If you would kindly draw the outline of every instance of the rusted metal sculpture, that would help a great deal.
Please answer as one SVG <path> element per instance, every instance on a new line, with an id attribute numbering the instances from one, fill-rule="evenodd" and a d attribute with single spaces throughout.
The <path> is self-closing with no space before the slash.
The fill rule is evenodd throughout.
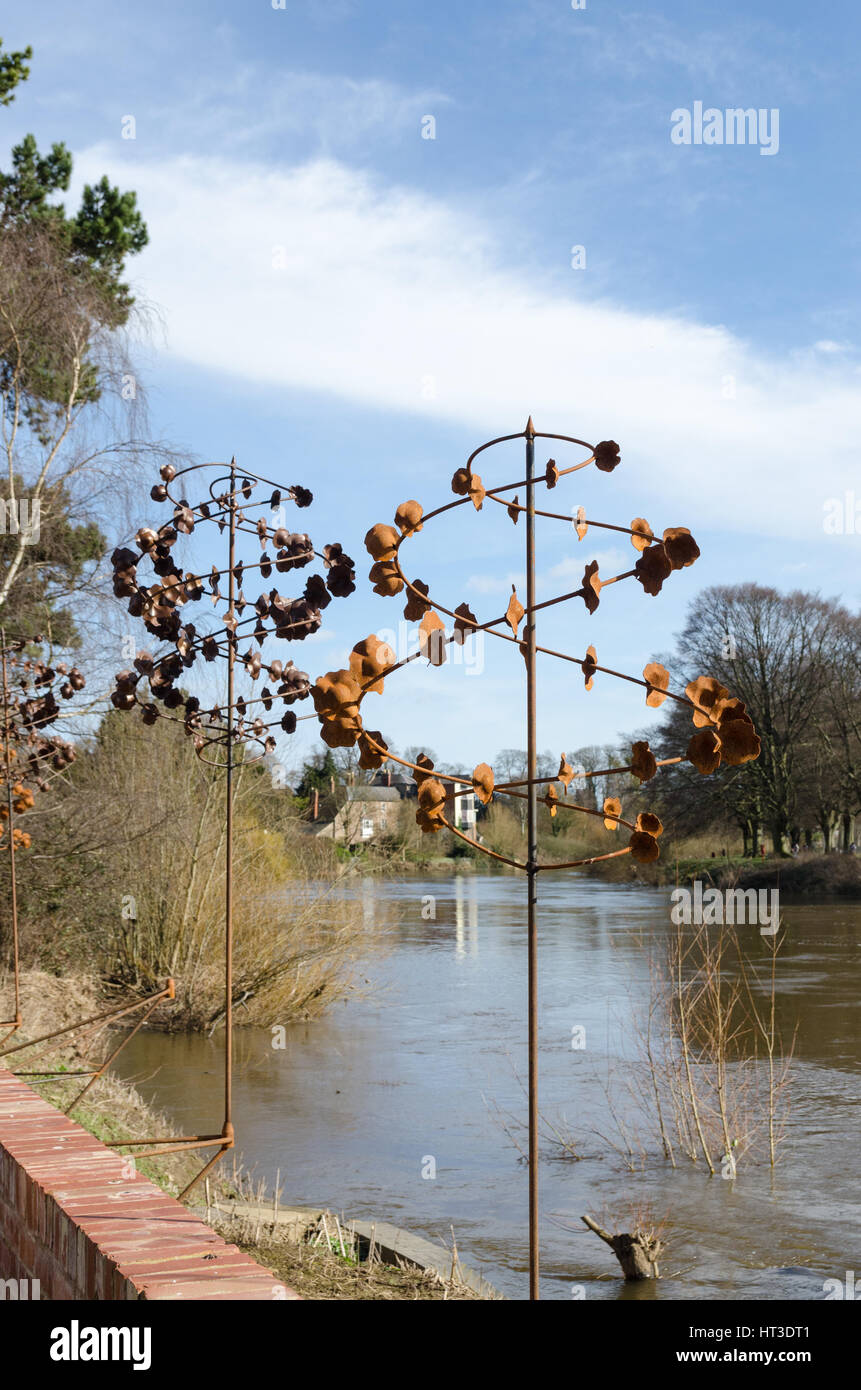
<path id="1" fill-rule="evenodd" d="M 36 793 L 46 791 L 52 781 L 61 776 L 76 757 L 75 745 L 45 731 L 61 716 L 57 697 L 66 702 L 86 686 L 80 669 L 62 662 L 51 665 L 40 656 L 27 654 L 41 650 L 45 640 L 42 633 L 8 639 L 4 630 L 0 630 L 0 667 L 3 710 L 0 779 L 5 785 L 5 804 L 0 805 L 0 841 L 5 841 L 9 867 L 12 971 L 14 1018 L 0 1021 L 0 1026 L 9 1028 L 0 1042 L 4 1044 L 23 1027 L 20 987 L 20 958 L 16 852 L 31 848 L 31 835 L 13 822 L 34 807 Z M 107 1059 L 94 1068 L 60 1072 L 42 1069 L 17 1070 L 15 1074 L 28 1077 L 34 1085 L 72 1076 L 89 1078 L 83 1088 L 65 1107 L 68 1114 L 102 1075 L 162 1000 L 173 998 L 173 982 L 168 980 L 162 990 L 29 1040 L 2 1047 L 0 1056 L 9 1056 L 99 1024 L 115 1021 L 141 1008 L 146 1010 L 131 1032 L 124 1037 Z"/>
<path id="2" fill-rule="evenodd" d="M 5 786 L 5 804 L 0 805 L 0 844 L 5 838 L 9 867 L 11 935 L 14 1002 L 14 1019 L 0 1021 L 0 1027 L 10 1027 L 3 1042 L 21 1027 L 19 951 L 16 851 L 30 849 L 31 835 L 14 822 L 34 806 L 36 790 L 45 791 L 49 781 L 75 759 L 75 747 L 56 736 L 47 736 L 43 730 L 55 722 L 62 710 L 56 699 L 69 700 L 86 684 L 78 667 L 68 668 L 63 662 L 52 668 L 44 660 L 27 655 L 27 649 L 39 649 L 45 640 L 41 634 L 7 640 L 5 629 L 0 629 L 0 695 L 3 705 L 0 780 Z"/>
<path id="3" fill-rule="evenodd" d="M 181 1194 L 185 1196 L 235 1143 L 232 1115 L 233 1045 L 233 792 L 238 750 L 245 766 L 275 751 L 275 730 L 292 733 L 298 721 L 292 706 L 310 695 L 311 679 L 291 662 L 265 658 L 260 649 L 269 634 L 283 640 L 302 640 L 320 627 L 322 609 L 335 597 L 345 597 L 355 588 L 353 562 L 338 544 L 327 545 L 318 556 L 309 535 L 271 526 L 263 512 L 277 512 L 288 502 L 301 509 L 312 504 L 312 492 L 300 485 L 285 486 L 250 472 L 239 472 L 234 458 L 230 463 L 197 464 L 178 471 L 166 463 L 150 494 L 155 502 L 173 504 L 172 519 L 158 528 L 142 527 L 135 536 L 136 550 L 121 546 L 112 554 L 115 596 L 128 599 L 128 613 L 142 620 L 148 632 L 165 645 L 159 654 L 139 651 L 131 668 L 118 673 L 111 701 L 118 711 L 139 710 L 145 724 L 162 718 L 181 723 L 201 761 L 224 771 L 226 786 L 226 858 L 224 960 L 224 1118 L 220 1134 L 138 1140 L 122 1147 L 139 1149 L 138 1158 L 216 1146 L 218 1150 Z M 176 543 L 206 522 L 227 533 L 227 556 L 224 568 L 213 566 L 207 579 L 182 569 L 175 556 Z M 319 558 L 327 574 L 310 574 L 301 597 L 285 598 L 274 588 L 250 602 L 242 585 L 257 570 L 263 578 L 303 568 Z M 226 663 L 226 699 L 205 708 L 199 695 L 185 694 L 180 685 L 196 663 Z M 209 474 L 208 497 L 193 506 L 181 493 L 182 479 L 204 470 Z M 186 616 L 190 606 L 206 597 L 216 609 L 216 626 L 199 627 Z M 266 675 L 274 688 L 264 684 L 259 695 L 247 699 L 236 691 L 237 662 L 253 683 Z M 248 562 L 236 550 L 242 536 L 254 537 L 260 558 Z M 138 569 L 149 561 L 156 579 L 149 586 L 140 582 Z M 272 715 L 279 704 L 285 712 Z"/>
<path id="4" fill-rule="evenodd" d="M 656 815 L 643 811 L 633 823 L 623 818 L 621 800 L 608 796 L 601 812 L 566 800 L 568 788 L 577 777 L 629 775 L 643 783 L 655 776 L 659 767 L 687 760 L 707 775 L 723 763 L 738 766 L 758 756 L 761 744 L 743 704 L 715 679 L 705 676 L 688 683 L 683 694 L 670 691 L 670 675 L 662 665 L 649 663 L 639 678 L 600 665 L 593 645 L 581 656 L 553 650 L 536 642 L 536 614 L 572 599 L 582 599 L 590 616 L 597 610 L 604 588 L 632 578 L 650 595 L 657 595 L 672 572 L 691 566 L 701 552 L 687 527 L 669 527 L 660 536 L 639 516 L 627 526 L 590 520 L 582 507 L 566 514 L 536 508 L 536 487 L 554 490 L 562 478 L 590 465 L 607 474 L 620 464 L 619 446 L 611 439 L 594 446 L 573 437 L 535 430 L 531 416 L 524 430 L 483 443 L 455 473 L 450 484 L 456 499 L 426 512 L 416 499 L 402 503 L 395 512 L 394 525 L 376 524 L 364 539 L 373 562 L 369 577 L 377 594 L 393 597 L 406 594 L 405 619 L 419 622 L 419 651 L 399 661 L 390 647 L 372 634 L 353 647 L 348 668 L 327 673 L 311 689 L 324 743 L 331 747 L 359 746 L 361 767 L 372 769 L 391 762 L 410 769 L 418 788 L 417 822 L 425 834 L 447 830 L 480 852 L 526 874 L 528 936 L 529 1298 L 539 1297 L 538 1191 L 537 888 L 539 873 L 577 867 L 628 854 L 643 864 L 658 859 L 662 824 Z M 516 645 L 526 664 L 527 778 L 497 784 L 491 766 L 480 761 L 471 775 L 441 772 L 424 753 L 413 763 L 389 751 L 380 732 L 365 728 L 361 711 L 366 695 L 382 693 L 386 677 L 424 655 L 436 667 L 445 661 L 447 644 L 460 643 L 477 631 Z M 575 772 L 563 752 L 555 778 L 537 776 L 536 716 L 537 712 L 536 654 L 540 652 L 580 667 L 589 691 L 597 674 L 615 677 L 643 687 L 650 709 L 671 698 L 691 708 L 695 731 L 683 755 L 657 760 L 647 741 L 633 743 L 629 764 L 594 772 Z M 504 506 L 513 524 L 525 519 L 526 606 L 513 591 L 505 614 L 480 622 L 466 602 L 453 609 L 439 602 L 420 579 L 408 580 L 400 552 L 427 524 L 454 508 L 471 504 L 480 513 L 486 500 Z M 591 526 L 628 535 L 638 557 L 631 570 L 601 580 L 597 561 L 586 564 L 580 588 L 538 603 L 535 594 L 535 517 L 572 524 L 581 543 Z M 562 810 L 601 817 L 608 832 L 630 831 L 626 846 L 590 858 L 562 863 L 538 863 L 538 790 L 552 817 Z M 526 857 L 522 861 L 501 855 L 457 828 L 448 813 L 460 795 L 473 792 L 485 806 L 497 795 L 526 799 Z M 473 466 L 480 453 L 517 438 L 525 441 L 525 479 L 486 488 Z M 587 451 L 584 459 L 562 469 L 550 458 L 542 475 L 535 475 L 535 439 L 546 439 Z M 448 633 L 441 614 L 453 621 Z"/>

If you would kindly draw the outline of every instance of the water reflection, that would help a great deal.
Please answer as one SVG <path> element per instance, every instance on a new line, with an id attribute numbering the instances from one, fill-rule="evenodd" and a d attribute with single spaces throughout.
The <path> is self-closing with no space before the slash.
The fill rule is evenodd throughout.
<path id="1" fill-rule="evenodd" d="M 478 895 L 475 889 L 475 881 L 465 876 L 458 876 L 455 881 L 456 956 L 460 958 L 467 956 L 478 957 Z"/>
<path id="2" fill-rule="evenodd" d="M 773 1174 L 766 1166 L 742 1165 L 736 1181 L 723 1181 L 687 1164 L 674 1170 L 660 1160 L 630 1173 L 608 1143 L 607 1077 L 624 1077 L 633 1047 L 623 1022 L 649 994 L 649 949 L 660 949 L 668 927 L 666 893 L 564 877 L 543 884 L 540 911 L 540 1108 L 577 1140 L 582 1162 L 559 1161 L 547 1153 L 541 1165 L 542 1295 L 551 1298 L 621 1298 L 821 1298 L 823 1280 L 857 1267 L 861 1206 L 857 1158 L 861 1126 L 858 1056 L 861 904 L 787 907 L 788 940 L 779 969 L 779 1010 L 785 1029 L 799 1025 L 794 1102 L 783 1161 Z M 465 875 L 425 880 L 359 880 L 347 890 L 358 895 L 369 934 L 387 921 L 391 949 L 361 966 L 376 989 L 339 1006 L 323 1020 L 290 1026 L 286 1050 L 274 1051 L 267 1030 L 240 1031 L 237 1050 L 236 1123 L 245 1160 L 273 1178 L 279 1167 L 286 1199 L 397 1222 L 439 1241 L 454 1228 L 462 1253 L 510 1297 L 524 1297 L 526 1259 L 526 1173 L 515 1144 L 525 1103 L 519 1078 L 525 1075 L 526 933 L 520 884 L 507 876 Z M 219 1040 L 140 1035 L 123 1055 L 126 1074 L 155 1075 L 143 1089 L 192 1132 L 220 1111 Z M 658 1285 L 623 1286 L 609 1250 L 579 1224 L 582 1212 L 596 1214 L 633 1199 L 669 1221 L 669 1249 Z M 573 1026 L 585 1027 L 586 1049 L 571 1049 Z M 435 1158 L 436 1178 L 422 1177 L 426 1156 Z"/>

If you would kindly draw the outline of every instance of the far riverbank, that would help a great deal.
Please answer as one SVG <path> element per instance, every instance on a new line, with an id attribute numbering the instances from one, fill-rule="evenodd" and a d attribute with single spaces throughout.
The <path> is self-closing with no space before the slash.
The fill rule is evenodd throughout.
<path id="1" fill-rule="evenodd" d="M 722 889 L 736 887 L 745 889 L 778 888 L 784 896 L 805 899 L 837 899 L 861 902 L 861 861 L 857 855 L 837 852 L 822 854 L 800 853 L 797 857 L 772 856 L 757 858 L 721 855 L 698 857 L 673 853 L 672 846 L 663 846 L 662 858 L 654 865 L 637 865 L 629 857 L 600 861 L 576 871 L 584 876 L 618 884 L 625 883 L 659 887 L 703 881 Z M 385 877 L 410 877 L 468 875 L 494 873 L 513 874 L 517 871 L 471 854 L 460 854 L 415 860 L 377 853 L 355 855 L 352 865 L 357 874 Z M 545 862 L 552 862 L 552 855 L 545 852 L 540 855 Z"/>

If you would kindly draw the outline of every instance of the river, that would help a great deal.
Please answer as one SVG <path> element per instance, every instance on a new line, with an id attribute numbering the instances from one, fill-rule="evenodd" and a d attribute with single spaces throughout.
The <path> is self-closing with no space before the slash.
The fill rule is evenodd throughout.
<path id="1" fill-rule="evenodd" d="M 858 1047 L 861 1012 L 861 904 L 782 905 L 787 934 L 777 971 L 778 1012 L 787 1037 L 798 1024 L 787 1134 L 776 1169 L 745 1159 L 727 1181 L 681 1159 L 675 1169 L 656 1155 L 630 1171 L 607 1140 L 615 1138 L 604 1088 L 618 1085 L 630 1063 L 630 1012 L 649 998 L 649 946 L 660 951 L 668 930 L 667 891 L 609 884 L 565 873 L 542 880 L 539 923 L 540 1107 L 548 1122 L 576 1138 L 580 1161 L 565 1160 L 548 1140 L 540 1167 L 542 1298 L 823 1299 L 823 1282 L 861 1268 L 861 1094 Z M 273 1181 L 279 1169 L 284 1204 L 323 1205 L 350 1216 L 390 1221 L 447 1244 L 454 1230 L 462 1260 L 479 1269 L 507 1297 L 524 1298 L 527 1291 L 527 1174 L 517 1150 L 524 1116 L 526 945 L 523 885 L 511 876 L 479 874 L 399 881 L 365 878 L 354 882 L 370 933 L 387 947 L 372 950 L 356 974 L 368 984 L 317 1022 L 290 1024 L 285 1049 L 274 1049 L 270 1030 L 238 1029 L 234 1120 L 245 1165 Z M 212 1128 L 221 1115 L 220 1040 L 148 1033 L 139 1035 L 121 1056 L 123 1073 L 189 1133 Z M 598 1218 L 633 1200 L 667 1222 L 661 1280 L 625 1286 L 610 1250 L 579 1222 L 583 1212 Z M 585 1047 L 572 1047 L 572 1028 L 585 1027 Z"/>

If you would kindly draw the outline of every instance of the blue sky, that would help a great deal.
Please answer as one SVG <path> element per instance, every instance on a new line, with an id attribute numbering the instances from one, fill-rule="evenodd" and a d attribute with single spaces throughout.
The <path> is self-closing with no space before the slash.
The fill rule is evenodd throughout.
<path id="1" fill-rule="evenodd" d="M 157 308 L 163 326 L 142 353 L 154 431 L 206 458 L 236 457 L 266 474 L 313 487 L 317 502 L 300 520 L 319 544 L 339 538 L 357 561 L 359 594 L 326 610 L 324 631 L 294 654 L 312 676 L 341 663 L 345 649 L 372 631 L 397 630 L 400 604 L 371 595 L 362 536 L 410 496 L 429 508 L 449 499 L 449 477 L 481 439 L 521 428 L 530 411 L 540 429 L 621 442 L 623 464 L 613 475 L 579 474 L 553 500 L 608 521 L 690 526 L 703 557 L 651 599 L 630 581 L 607 591 L 592 619 L 577 600 L 546 622 L 547 642 L 580 652 L 592 641 L 603 664 L 635 673 L 670 649 L 688 603 L 704 585 L 749 580 L 835 595 L 857 609 L 859 534 L 827 535 L 822 524 L 828 500 L 861 493 L 858 463 L 859 408 L 858 9 L 847 4 L 639 4 L 529 0 L 469 4 L 336 0 L 129 6 L 83 2 L 74 11 L 51 1 L 3 17 L 6 48 L 33 44 L 32 77 L 1 116 L 3 152 L 30 129 L 43 146 L 63 138 L 75 152 L 77 182 L 102 175 L 137 190 L 152 244 L 129 268 L 136 290 Z M 452 762 L 492 761 L 496 748 L 520 744 L 521 661 L 501 642 L 480 671 L 410 669 L 392 682 L 368 721 L 401 745 L 426 742 Z M 409 542 L 409 564 L 451 608 L 466 599 L 483 618 L 501 611 L 521 571 L 522 529 L 484 511 Z M 577 671 L 542 668 L 540 743 L 558 753 L 658 721 L 631 688 L 606 680 L 587 696 Z M 755 144 L 676 145 L 670 138 L 673 111 L 695 104 L 779 112 L 779 149 L 768 156 Z M 541 597 L 577 586 L 584 562 L 599 555 L 602 575 L 629 568 L 633 551 L 593 531 L 580 546 L 567 525 L 542 532 Z M 484 469 L 485 480 L 520 475 L 510 455 Z M 132 115 L 136 138 L 122 139 L 122 118 Z M 585 267 L 572 268 L 573 246 L 585 248 Z M 297 748 L 312 746 L 313 730 L 305 724 Z M 155 511 L 142 491 L 142 522 Z"/>

